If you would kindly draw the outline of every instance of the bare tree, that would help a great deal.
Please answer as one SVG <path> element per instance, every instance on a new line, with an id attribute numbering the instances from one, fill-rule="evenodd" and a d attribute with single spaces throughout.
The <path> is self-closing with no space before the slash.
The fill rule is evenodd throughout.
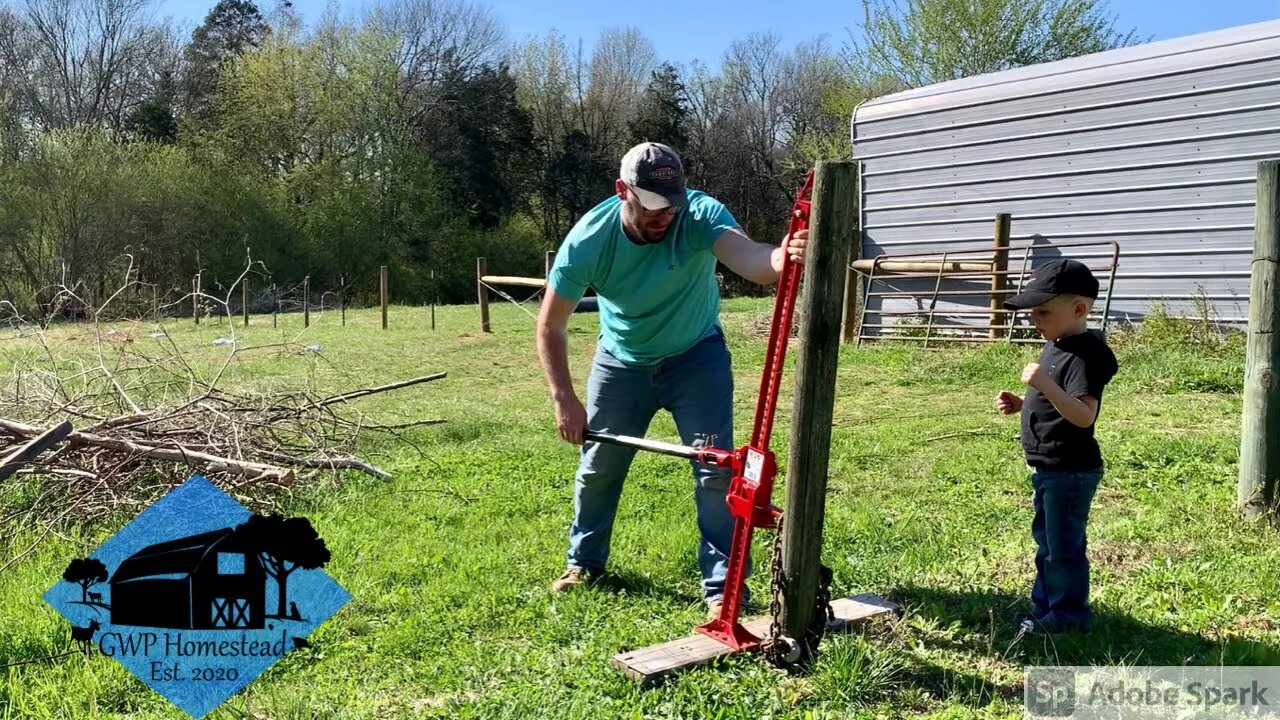
<path id="1" fill-rule="evenodd" d="M 581 44 L 579 48 L 574 76 L 575 111 L 577 128 L 589 139 L 591 149 L 602 157 L 621 156 L 627 136 L 627 124 L 633 116 L 639 100 L 657 64 L 656 54 L 650 42 L 635 28 L 604 30 L 588 61 L 584 59 Z"/>
<path id="2" fill-rule="evenodd" d="M 486 63 L 496 61 L 505 40 L 505 31 L 500 22 L 487 7 L 462 0 L 383 0 L 371 9 L 366 22 L 379 33 L 396 41 L 395 51 L 401 79 L 400 95 L 402 102 L 423 104 L 423 91 L 435 86 L 450 69 L 470 73 Z"/>
<path id="3" fill-rule="evenodd" d="M 126 114 L 153 93 L 157 55 L 165 56 L 167 30 L 151 21 L 148 0 L 26 0 L 19 27 L 2 49 L 7 63 L 17 64 L 25 70 L 24 104 L 32 122 L 39 128 L 52 129 L 87 124 L 119 130 Z"/>

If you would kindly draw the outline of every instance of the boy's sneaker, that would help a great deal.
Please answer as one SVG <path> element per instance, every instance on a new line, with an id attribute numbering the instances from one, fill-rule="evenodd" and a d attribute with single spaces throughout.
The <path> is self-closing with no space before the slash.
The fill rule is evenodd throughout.
<path id="1" fill-rule="evenodd" d="M 553 593 L 560 593 L 590 584 L 595 579 L 585 569 L 576 567 L 569 567 L 559 578 L 552 582 L 550 588 Z"/>
<path id="2" fill-rule="evenodd" d="M 1030 617 L 1023 617 L 1019 623 L 1019 630 L 1025 634 L 1042 635 L 1056 635 L 1066 633 L 1073 633 L 1088 634 L 1091 630 L 1089 622 L 1071 623 L 1062 623 L 1057 621 L 1041 619 Z"/>

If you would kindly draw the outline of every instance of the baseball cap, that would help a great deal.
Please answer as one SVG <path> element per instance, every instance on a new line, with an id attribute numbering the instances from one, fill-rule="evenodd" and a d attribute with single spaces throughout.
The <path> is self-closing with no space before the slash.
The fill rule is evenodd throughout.
<path id="1" fill-rule="evenodd" d="M 1076 260 L 1060 258 L 1043 264 L 1033 270 L 1030 278 L 1020 293 L 1003 303 L 1004 309 L 1028 309 L 1044 303 L 1063 293 L 1096 299 L 1099 292 L 1099 283 L 1087 266 Z"/>
<path id="2" fill-rule="evenodd" d="M 678 154 L 670 147 L 661 143 L 645 142 L 632 147 L 622 158 L 619 178 L 634 190 L 643 207 L 649 210 L 657 210 L 672 206 L 682 208 L 686 205 L 684 168 Z"/>

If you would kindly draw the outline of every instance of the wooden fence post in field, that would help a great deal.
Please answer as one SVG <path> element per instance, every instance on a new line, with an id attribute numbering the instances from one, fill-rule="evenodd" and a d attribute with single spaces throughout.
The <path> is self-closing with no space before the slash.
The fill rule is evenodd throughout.
<path id="1" fill-rule="evenodd" d="M 193 293 L 193 318 L 196 325 L 200 324 L 199 314 L 201 285 L 200 280 L 200 271 L 199 270 L 192 281 Z"/>
<path id="2" fill-rule="evenodd" d="M 341 323 L 345 328 L 345 295 L 346 291 L 345 280 L 345 275 L 340 275 L 340 294 L 339 299 L 340 307 Z"/>
<path id="3" fill-rule="evenodd" d="M 783 535 L 783 573 L 786 578 L 782 610 L 782 624 L 786 635 L 801 640 L 813 616 L 819 579 L 829 457 L 846 278 L 851 247 L 857 236 L 857 164 L 853 161 L 823 161 L 817 167 L 813 186 L 809 244 L 802 289 L 798 302 L 801 322 L 795 375 L 796 383 L 791 419 Z"/>
<path id="4" fill-rule="evenodd" d="M 246 328 L 249 324 L 249 315 L 248 290 L 248 279 L 246 276 L 242 281 L 242 303 L 243 323 Z"/>
<path id="5" fill-rule="evenodd" d="M 388 330 L 388 284 L 387 265 L 380 266 L 380 296 L 381 310 L 382 330 Z"/>
<path id="6" fill-rule="evenodd" d="M 436 328 L 435 312 L 436 300 L 436 288 L 434 268 L 430 272 L 430 289 L 429 291 L 431 296 L 430 300 L 431 304 L 431 328 L 434 332 Z"/>
<path id="7" fill-rule="evenodd" d="M 1280 336 L 1276 333 L 1278 302 L 1278 267 L 1280 263 L 1280 161 L 1271 160 L 1258 163 L 1255 237 L 1250 292 L 1237 505 L 1247 518 L 1275 512 L 1277 477 L 1280 473 L 1280 378 L 1277 374 L 1280 357 Z"/>
<path id="8" fill-rule="evenodd" d="M 487 273 L 487 268 L 486 259 L 482 257 L 477 259 L 477 290 L 480 309 L 482 332 L 491 332 L 490 325 L 488 297 L 488 293 L 483 278 Z"/>
<path id="9" fill-rule="evenodd" d="M 309 327 L 309 275 L 304 277 L 303 286 L 304 329 Z"/>
<path id="10" fill-rule="evenodd" d="M 1011 223 L 1011 216 L 1007 213 L 1001 213 L 996 216 L 993 243 L 992 268 L 992 291 L 990 300 L 989 339 L 997 339 L 1003 336 L 1005 329 L 1002 321 L 1004 312 L 1001 304 L 1006 299 L 1004 291 L 1008 285 L 1008 276 L 1004 274 L 1008 266 L 1008 251 Z"/>

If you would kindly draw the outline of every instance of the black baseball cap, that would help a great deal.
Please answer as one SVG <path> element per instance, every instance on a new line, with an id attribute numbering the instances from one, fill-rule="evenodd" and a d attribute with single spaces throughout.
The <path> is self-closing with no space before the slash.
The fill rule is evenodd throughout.
<path id="1" fill-rule="evenodd" d="M 622 158 L 619 178 L 634 190 L 642 205 L 649 210 L 657 210 L 669 207 L 683 208 L 686 204 L 685 189 L 686 185 L 684 169 L 678 154 L 670 147 L 661 143 L 645 142 L 632 147 Z"/>
<path id="2" fill-rule="evenodd" d="M 1069 294 L 1096 299 L 1099 292 L 1099 282 L 1087 266 L 1079 261 L 1065 258 L 1058 258 L 1042 264 L 1033 270 L 1030 278 L 1019 294 L 1002 303 L 1004 308 L 1014 310 L 1031 308 L 1042 304 L 1062 294 Z"/>

